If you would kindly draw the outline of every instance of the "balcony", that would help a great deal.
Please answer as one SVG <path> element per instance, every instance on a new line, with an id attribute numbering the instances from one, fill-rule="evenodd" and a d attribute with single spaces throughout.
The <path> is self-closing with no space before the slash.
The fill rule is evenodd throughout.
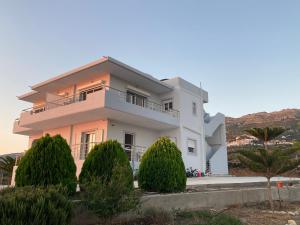
<path id="1" fill-rule="evenodd" d="M 32 128 L 28 128 L 20 126 L 20 120 L 19 118 L 15 120 L 14 123 L 13 128 L 13 132 L 16 133 L 24 135 L 32 135 L 38 132 L 39 132 L 39 131 L 31 129 Z"/>
<path id="2" fill-rule="evenodd" d="M 127 93 L 121 91 L 107 86 L 101 86 L 90 90 L 85 94 L 79 93 L 75 95 L 58 99 L 40 106 L 24 110 L 21 114 L 19 121 L 14 127 L 14 133 L 18 133 L 22 134 L 26 129 L 39 130 L 43 130 L 66 126 L 73 124 L 87 122 L 102 119 L 110 119 L 136 125 L 158 130 L 179 127 L 179 112 L 175 110 L 164 110 L 163 106 L 159 104 L 150 101 L 146 101 L 142 104 L 135 102 L 129 102 L 127 98 Z"/>

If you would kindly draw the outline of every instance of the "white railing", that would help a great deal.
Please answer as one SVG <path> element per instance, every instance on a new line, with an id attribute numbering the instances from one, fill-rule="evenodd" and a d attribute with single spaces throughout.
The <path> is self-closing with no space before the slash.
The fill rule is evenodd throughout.
<path id="1" fill-rule="evenodd" d="M 134 145 L 122 144 L 122 146 L 124 150 L 128 157 L 129 161 L 130 161 L 133 168 L 136 169 L 142 157 L 142 156 L 146 150 L 146 148 L 147 147 Z M 90 143 L 83 143 L 72 145 L 71 149 L 72 153 L 72 155 L 75 161 L 78 160 L 85 160 L 88 154 L 96 144 L 101 144 L 98 142 L 92 142 Z"/>
<path id="2" fill-rule="evenodd" d="M 133 102 L 128 97 L 128 93 L 119 90 L 111 87 L 108 87 L 110 92 L 113 94 L 116 94 L 118 97 L 120 102 L 122 102 L 139 106 L 143 108 L 146 108 L 151 110 L 160 112 L 168 114 L 172 116 L 172 117 L 179 118 L 179 111 L 174 109 L 165 110 L 164 105 L 154 102 L 146 98 L 143 101 L 137 102 L 137 100 Z"/>
<path id="3" fill-rule="evenodd" d="M 97 86 L 75 94 L 75 95 L 64 97 L 58 99 L 38 106 L 33 107 L 23 110 L 25 112 L 30 112 L 31 114 L 35 114 L 43 112 L 54 108 L 71 104 L 79 102 L 84 101 L 87 99 L 87 95 L 90 93 L 104 89 L 105 86 L 104 85 L 101 85 Z"/>
<path id="4" fill-rule="evenodd" d="M 100 85 L 98 86 L 85 91 L 86 95 L 82 92 L 76 94 L 71 96 L 63 97 L 54 101 L 48 102 L 44 104 L 23 110 L 25 112 L 30 112 L 31 114 L 35 114 L 39 113 L 58 107 L 84 101 L 88 98 L 88 94 L 97 91 L 101 90 L 102 92 L 103 90 L 113 93 L 111 94 L 116 94 L 118 97 L 119 101 L 126 103 L 135 105 L 155 111 L 156 111 L 168 114 L 172 116 L 172 117 L 179 118 L 179 111 L 173 109 L 165 110 L 164 106 L 155 102 L 151 101 L 146 98 L 145 99 L 144 101 L 138 103 L 129 101 L 127 93 L 111 87 L 109 86 Z"/>

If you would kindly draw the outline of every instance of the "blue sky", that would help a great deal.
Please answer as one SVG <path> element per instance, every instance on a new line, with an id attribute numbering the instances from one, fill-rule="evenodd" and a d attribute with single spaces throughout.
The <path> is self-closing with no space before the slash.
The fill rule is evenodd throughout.
<path id="1" fill-rule="evenodd" d="M 196 1 L 144 1 L 140 0 L 108 1 L 59 1 L 55 0 L 47 1 L 8 1 L 0 0 L 0 100 L 2 104 L 0 115 L 0 153 L 21 151 L 26 148 L 27 138 L 12 134 L 12 125 L 22 109 L 29 107 L 29 104 L 20 102 L 14 97 L 30 90 L 29 86 L 99 58 L 104 55 L 108 55 L 159 78 L 179 76 L 197 85 L 201 84 L 209 93 L 210 100 L 205 109 L 213 114 L 219 111 L 231 116 L 236 116 L 259 111 L 272 111 L 284 108 L 300 108 L 300 1 L 256 0 Z"/>

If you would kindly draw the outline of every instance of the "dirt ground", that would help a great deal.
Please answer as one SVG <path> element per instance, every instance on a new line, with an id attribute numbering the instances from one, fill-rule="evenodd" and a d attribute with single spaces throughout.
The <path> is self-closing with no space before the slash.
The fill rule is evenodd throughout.
<path id="1" fill-rule="evenodd" d="M 234 207 L 226 211 L 226 212 L 238 218 L 246 225 L 283 225 L 287 224 L 288 220 L 295 220 L 296 224 L 300 224 L 300 203 L 291 203 L 283 202 L 281 208 L 279 208 L 279 202 L 275 202 L 276 206 L 275 213 L 270 212 L 268 205 L 268 203 L 253 205 L 252 206 Z M 291 215 L 287 213 L 282 212 L 289 212 L 293 213 L 298 212 L 298 215 Z"/>
<path id="2" fill-rule="evenodd" d="M 275 213 L 272 213 L 269 209 L 268 202 L 259 204 L 244 206 L 233 206 L 229 208 L 222 211 L 222 213 L 231 215 L 237 218 L 239 218 L 244 225 L 283 225 L 287 224 L 288 220 L 295 220 L 297 224 L 300 224 L 300 202 L 296 203 L 291 203 L 283 202 L 281 208 L 279 208 L 279 202 L 275 202 Z M 158 218 L 159 222 L 155 222 L 145 223 L 135 219 L 130 221 L 123 222 L 119 221 L 116 223 L 112 223 L 115 225 L 155 225 L 192 225 L 199 224 L 194 217 L 185 217 L 184 221 L 175 217 L 173 222 L 168 221 L 168 215 L 162 212 L 158 215 L 159 219 Z M 82 211 L 82 209 L 75 212 L 75 217 L 73 221 L 72 220 L 72 225 L 91 225 L 102 224 L 97 217 L 90 212 Z M 299 215 L 291 215 L 286 212 L 295 213 Z M 213 212 L 219 213 L 217 210 Z"/>

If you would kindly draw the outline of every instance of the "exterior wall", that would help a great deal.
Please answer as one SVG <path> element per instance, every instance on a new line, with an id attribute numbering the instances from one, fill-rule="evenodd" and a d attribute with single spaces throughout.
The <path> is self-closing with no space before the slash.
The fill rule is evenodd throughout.
<path id="1" fill-rule="evenodd" d="M 228 174 L 228 168 L 227 151 L 227 147 L 225 146 L 221 146 L 212 157 L 210 160 L 211 169 L 211 173 L 215 175 L 224 175 Z"/>
<path id="2" fill-rule="evenodd" d="M 110 87 L 117 89 L 123 92 L 126 92 L 128 90 L 128 86 L 135 86 L 128 82 L 120 79 L 112 75 L 111 74 L 110 81 Z M 154 102 L 158 104 L 161 104 L 161 100 L 159 96 L 154 93 L 150 90 L 146 90 L 145 88 L 138 87 L 139 90 L 146 92 L 150 94 L 149 96 L 145 96 L 149 99 L 147 100 Z"/>
<path id="3" fill-rule="evenodd" d="M 134 145 L 148 148 L 151 144 L 152 145 L 159 136 L 156 131 L 145 128 L 130 124 L 126 124 L 121 122 L 113 121 L 109 121 L 108 126 L 108 134 L 107 139 L 111 139 L 116 140 L 121 143 L 123 144 L 124 142 L 124 138 L 125 132 L 132 133 L 135 135 L 135 141 Z"/>
<path id="4" fill-rule="evenodd" d="M 54 136 L 58 134 L 60 134 L 65 140 L 66 138 L 66 140 L 69 145 L 71 144 L 70 141 L 70 126 L 65 126 L 67 127 L 56 128 L 58 129 L 53 129 L 45 130 L 43 133 L 43 135 L 49 134 L 50 136 Z"/>
<path id="5" fill-rule="evenodd" d="M 29 149 L 32 145 L 32 142 L 37 139 L 41 138 L 43 135 L 43 133 L 40 133 L 35 135 L 29 136 L 28 143 L 28 147 Z"/>
<path id="6" fill-rule="evenodd" d="M 108 121 L 106 120 L 97 120 L 99 121 L 94 121 L 86 123 L 78 124 L 73 125 L 73 130 L 72 145 L 76 145 L 81 143 L 81 134 L 82 132 L 95 131 L 96 135 L 96 139 L 95 142 L 101 142 L 106 140 L 107 138 L 107 131 Z"/>
<path id="7" fill-rule="evenodd" d="M 164 99 L 172 99 L 173 103 L 176 108 L 180 109 L 180 128 L 177 132 L 176 135 L 178 139 L 177 145 L 180 149 L 182 153 L 183 160 L 186 168 L 192 167 L 194 169 L 199 169 L 204 172 L 206 169 L 206 151 L 204 130 L 203 128 L 204 124 L 203 115 L 204 115 L 203 104 L 202 90 L 199 88 L 187 82 L 180 78 L 175 78 L 164 81 L 168 84 L 174 86 L 174 91 L 161 97 Z M 196 149 L 195 153 L 189 153 L 188 150 L 187 141 L 190 139 L 196 141 Z M 197 113 L 194 116 L 193 111 L 193 102 L 197 103 L 196 104 Z"/>

